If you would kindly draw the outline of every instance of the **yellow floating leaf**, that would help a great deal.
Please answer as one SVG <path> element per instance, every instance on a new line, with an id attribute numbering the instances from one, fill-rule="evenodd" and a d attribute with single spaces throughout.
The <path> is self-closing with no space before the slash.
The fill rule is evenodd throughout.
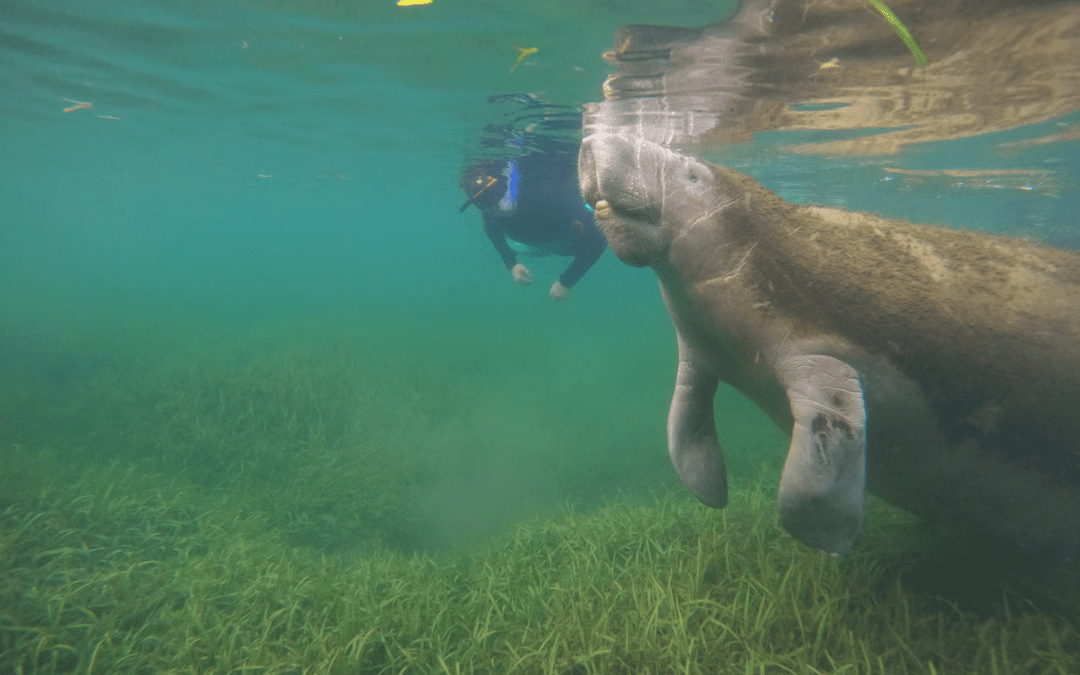
<path id="1" fill-rule="evenodd" d="M 538 51 L 538 48 L 524 48 L 518 47 L 517 49 L 521 52 L 519 56 L 509 71 L 512 73 L 525 57 L 529 55 Z"/>
<path id="2" fill-rule="evenodd" d="M 432 0 L 397 0 L 397 6 L 411 6 L 431 4 Z"/>

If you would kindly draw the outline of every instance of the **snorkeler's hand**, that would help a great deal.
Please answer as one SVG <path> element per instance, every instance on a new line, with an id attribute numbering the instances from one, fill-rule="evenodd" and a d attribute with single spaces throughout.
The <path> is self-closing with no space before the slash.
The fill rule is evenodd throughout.
<path id="1" fill-rule="evenodd" d="M 564 302 L 569 299 L 570 289 L 564 285 L 557 279 L 550 288 L 549 295 L 550 299 L 555 302 Z"/>
<path id="2" fill-rule="evenodd" d="M 514 281 L 520 285 L 530 285 L 533 281 L 533 276 L 530 270 L 522 264 L 518 263 L 512 269 L 512 274 Z"/>

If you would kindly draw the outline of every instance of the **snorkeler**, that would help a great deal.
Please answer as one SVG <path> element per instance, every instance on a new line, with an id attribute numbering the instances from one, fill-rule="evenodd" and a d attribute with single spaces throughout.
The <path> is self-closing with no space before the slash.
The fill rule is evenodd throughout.
<path id="1" fill-rule="evenodd" d="M 576 147 L 565 149 L 553 143 L 545 144 L 541 138 L 539 145 L 508 161 L 489 160 L 464 166 L 461 173 L 461 186 L 468 198 L 461 208 L 462 213 L 471 204 L 476 205 L 482 215 L 484 230 L 516 282 L 522 286 L 533 283 L 533 273 L 517 259 L 519 254 L 571 256 L 573 260 L 550 288 L 549 297 L 556 302 L 566 301 L 571 290 L 600 257 L 606 247 L 606 240 L 595 223 L 592 211 L 582 198 L 578 182 Z M 511 243 L 525 245 L 515 251 Z"/>

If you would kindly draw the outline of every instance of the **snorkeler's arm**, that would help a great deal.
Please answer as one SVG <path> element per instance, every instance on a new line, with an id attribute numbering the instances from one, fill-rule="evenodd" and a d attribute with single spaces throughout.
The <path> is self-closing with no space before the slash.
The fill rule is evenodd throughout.
<path id="1" fill-rule="evenodd" d="M 602 233 L 590 215 L 582 227 L 580 234 L 574 237 L 573 260 L 566 270 L 560 275 L 559 280 L 566 288 L 572 288 L 599 259 L 606 247 L 606 241 Z"/>
<path id="2" fill-rule="evenodd" d="M 501 257 L 505 266 L 508 270 L 513 268 L 517 263 L 517 254 L 508 244 L 504 233 L 496 218 L 491 216 L 487 213 L 483 213 L 483 225 L 485 233 Z"/>

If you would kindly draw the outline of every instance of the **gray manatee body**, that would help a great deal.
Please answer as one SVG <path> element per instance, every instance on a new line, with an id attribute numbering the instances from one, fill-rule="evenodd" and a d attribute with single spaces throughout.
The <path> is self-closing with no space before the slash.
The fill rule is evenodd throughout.
<path id="1" fill-rule="evenodd" d="M 793 436 L 779 491 L 780 522 L 792 535 L 817 548 L 845 553 L 857 539 L 862 525 L 864 488 L 910 511 L 1019 548 L 1032 557 L 1080 558 L 1080 254 L 1044 247 L 1018 239 L 879 218 L 870 214 L 788 203 L 747 176 L 642 139 L 597 132 L 583 141 L 579 163 L 582 190 L 614 252 L 627 264 L 653 268 L 677 332 L 680 364 L 668 422 L 669 451 L 680 478 L 705 504 L 720 508 L 727 503 L 726 475 L 713 417 L 713 395 L 721 379 L 748 396 Z"/>

